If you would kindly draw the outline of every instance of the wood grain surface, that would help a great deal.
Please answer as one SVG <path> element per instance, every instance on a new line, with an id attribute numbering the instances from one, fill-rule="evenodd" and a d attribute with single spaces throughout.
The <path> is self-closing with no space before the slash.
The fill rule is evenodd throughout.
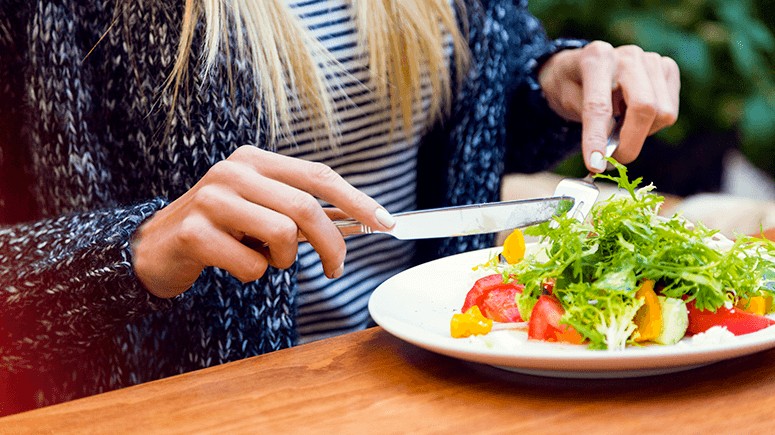
<path id="1" fill-rule="evenodd" d="M 232 363 L 0 419 L 1 433 L 448 433 L 456 434 L 483 433 L 773 433 L 775 426 L 770 417 L 775 406 L 775 350 L 768 351 L 688 371 L 644 378 L 609 380 L 569 380 L 522 375 L 438 355 L 400 341 L 379 327 Z"/>

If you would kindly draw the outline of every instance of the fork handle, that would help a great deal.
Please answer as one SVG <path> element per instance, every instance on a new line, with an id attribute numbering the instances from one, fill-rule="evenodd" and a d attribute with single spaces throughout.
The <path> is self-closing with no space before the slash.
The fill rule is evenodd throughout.
<path id="1" fill-rule="evenodd" d="M 606 157 L 611 157 L 618 147 L 620 142 L 620 134 L 623 122 L 623 117 L 614 117 L 614 124 L 611 132 L 608 138 L 607 144 L 604 153 Z"/>

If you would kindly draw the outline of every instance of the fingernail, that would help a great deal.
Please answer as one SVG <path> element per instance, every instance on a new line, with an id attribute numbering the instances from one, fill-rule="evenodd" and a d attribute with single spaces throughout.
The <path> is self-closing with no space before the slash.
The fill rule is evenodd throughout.
<path id="1" fill-rule="evenodd" d="M 395 219 L 388 211 L 383 208 L 378 208 L 375 212 L 375 216 L 379 223 L 388 228 L 392 228 L 395 224 Z"/>
<path id="2" fill-rule="evenodd" d="M 344 263 L 342 263 L 337 269 L 332 272 L 330 278 L 333 279 L 339 278 L 343 274 L 344 270 Z"/>
<path id="3" fill-rule="evenodd" d="M 591 167 L 601 172 L 605 171 L 607 167 L 607 163 L 602 153 L 598 151 L 594 151 L 590 156 L 589 161 Z"/>

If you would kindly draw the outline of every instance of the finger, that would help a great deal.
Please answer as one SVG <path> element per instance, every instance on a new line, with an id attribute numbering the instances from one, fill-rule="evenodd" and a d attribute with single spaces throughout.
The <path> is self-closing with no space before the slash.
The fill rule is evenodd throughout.
<path id="1" fill-rule="evenodd" d="M 580 116 L 583 112 L 582 103 L 583 105 L 583 92 L 582 88 L 579 84 L 568 82 L 563 86 L 561 99 L 562 103 L 562 111 L 554 110 L 566 119 L 578 122 L 581 122 Z M 620 89 L 615 88 L 612 93 L 612 112 L 614 117 L 622 115 L 626 111 Z"/>
<path id="2" fill-rule="evenodd" d="M 197 191 L 197 198 L 206 214 L 216 227 L 229 234 L 236 240 L 242 242 L 265 256 L 270 265 L 282 269 L 290 267 L 295 261 L 298 247 L 298 228 L 295 222 L 289 217 L 270 209 L 249 201 L 237 195 L 213 186 L 207 186 Z M 258 249 L 262 244 L 246 243 L 244 239 L 248 240 L 253 239 L 267 243 L 268 249 Z"/>
<path id="3" fill-rule="evenodd" d="M 653 89 L 657 111 L 655 119 L 649 133 L 651 135 L 664 128 L 673 125 L 677 119 L 678 113 L 678 108 L 673 99 L 665 74 L 662 63 L 662 56 L 656 53 L 645 53 L 644 58 L 644 64 Z"/>
<path id="4" fill-rule="evenodd" d="M 336 272 L 342 268 L 346 252 L 346 247 L 342 236 L 318 202 L 312 195 L 299 189 L 256 172 L 246 165 L 223 160 L 211 169 L 211 177 L 216 179 L 216 183 L 227 183 L 245 200 L 274 211 L 289 218 L 303 234 L 319 255 L 324 269 L 329 277 L 337 276 Z M 289 227 L 280 227 L 277 233 L 271 232 L 271 228 L 261 229 L 262 222 L 254 218 L 246 217 L 259 226 L 254 230 L 266 242 L 277 247 L 291 243 L 286 237 L 296 237 L 296 231 L 288 232 Z M 278 253 L 285 258 L 286 252 L 282 251 Z M 217 165 L 223 168 L 213 172 Z M 278 237 L 272 241 L 265 238 Z M 281 221 L 276 221 L 281 226 Z"/>
<path id="5" fill-rule="evenodd" d="M 324 208 L 324 211 L 330 220 L 343 220 L 351 218 L 351 216 L 337 208 L 333 208 L 329 207 L 330 208 Z"/>
<path id="6" fill-rule="evenodd" d="M 329 167 L 321 163 L 305 161 L 258 149 L 254 147 L 241 147 L 232 156 L 249 165 L 257 171 L 267 177 L 309 193 L 337 207 L 355 219 L 370 226 L 376 230 L 389 230 L 395 223 L 387 211 L 374 200 L 348 183 L 338 174 Z"/>
<path id="7" fill-rule="evenodd" d="M 243 282 L 253 281 L 261 277 L 265 272 L 268 266 L 268 261 L 264 256 L 237 241 L 229 234 L 211 225 L 204 217 L 196 216 L 189 216 L 181 223 L 182 227 L 180 233 L 188 249 L 189 255 L 198 261 L 204 266 L 214 266 L 228 271 L 231 275 Z"/>
<path id="8" fill-rule="evenodd" d="M 615 67 L 613 47 L 609 44 L 597 41 L 586 46 L 580 61 L 580 68 L 583 86 L 582 107 L 582 147 L 585 163 L 589 170 L 595 172 L 605 171 L 606 163 L 603 157 L 611 125 L 611 120 L 613 115 L 612 98 L 613 80 Z"/>
<path id="9" fill-rule="evenodd" d="M 615 154 L 616 159 L 623 163 L 628 163 L 635 159 L 640 152 L 644 142 L 652 128 L 657 114 L 657 105 L 654 91 L 642 58 L 643 53 L 640 48 L 633 46 L 619 47 L 619 63 L 617 77 L 626 106 L 626 112 L 620 136 L 620 145 Z"/>
<path id="10" fill-rule="evenodd" d="M 680 91 L 681 85 L 679 68 L 676 62 L 671 58 L 663 56 L 661 62 L 664 75 L 668 88 L 670 96 L 676 111 L 678 111 L 680 107 Z"/>

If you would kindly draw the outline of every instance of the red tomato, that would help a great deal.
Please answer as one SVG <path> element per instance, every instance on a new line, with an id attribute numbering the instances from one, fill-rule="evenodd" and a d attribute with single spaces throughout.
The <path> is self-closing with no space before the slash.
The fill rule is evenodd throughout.
<path id="1" fill-rule="evenodd" d="M 483 298 L 485 293 L 487 290 L 497 286 L 503 284 L 503 279 L 501 274 L 493 274 L 484 277 L 477 280 L 467 294 L 461 312 L 465 312 L 474 305 L 478 305 L 479 301 Z"/>
<path id="2" fill-rule="evenodd" d="M 498 322 L 521 322 L 522 318 L 520 314 L 515 300 L 517 293 L 521 293 L 524 287 L 522 284 L 511 284 L 507 286 L 501 286 L 493 288 L 487 292 L 480 302 L 479 306 L 484 316 Z"/>
<path id="3" fill-rule="evenodd" d="M 757 237 L 759 237 L 770 240 L 775 241 L 775 227 L 773 227 L 762 231 L 758 233 L 752 234 L 752 236 Z"/>
<path id="4" fill-rule="evenodd" d="M 583 342 L 583 337 L 572 326 L 560 324 L 560 320 L 564 313 L 564 309 L 559 301 L 554 296 L 541 295 L 538 300 L 532 311 L 528 326 L 528 338 L 546 341 L 561 341 L 575 344 L 579 344 Z"/>
<path id="5" fill-rule="evenodd" d="M 775 320 L 769 318 L 764 316 L 746 312 L 741 309 L 721 307 L 715 312 L 707 310 L 700 310 L 696 308 L 694 302 L 687 303 L 689 322 L 687 332 L 689 334 L 697 334 L 706 331 L 714 326 L 722 326 L 727 328 L 731 332 L 736 335 L 741 335 L 757 331 L 775 324 Z"/>
<path id="6" fill-rule="evenodd" d="M 494 274 L 483 277 L 477 280 L 467 295 L 461 311 L 466 312 L 472 305 L 477 305 L 484 316 L 498 322 L 520 322 L 522 320 L 515 302 L 516 294 L 522 292 L 524 285 L 513 282 L 504 283 L 501 274 Z"/>
<path id="7" fill-rule="evenodd" d="M 547 279 L 543 284 L 543 289 L 545 294 L 551 295 L 553 294 L 553 290 L 556 284 L 556 279 L 552 278 L 551 279 Z"/>

